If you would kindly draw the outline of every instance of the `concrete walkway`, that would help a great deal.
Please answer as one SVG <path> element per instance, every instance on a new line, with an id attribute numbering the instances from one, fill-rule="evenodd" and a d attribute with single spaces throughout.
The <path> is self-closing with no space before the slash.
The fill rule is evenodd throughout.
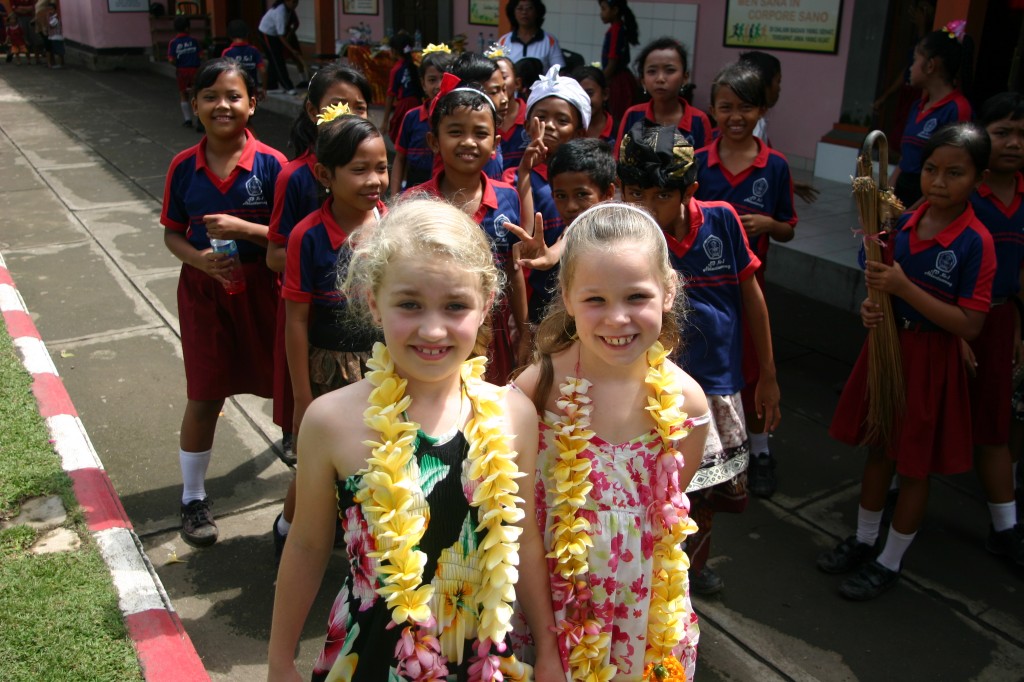
<path id="1" fill-rule="evenodd" d="M 221 542 L 206 550 L 191 550 L 178 536 L 179 475 L 176 439 L 185 398 L 174 297 L 179 264 L 163 247 L 159 216 L 165 170 L 174 154 L 197 140 L 196 132 L 182 128 L 172 80 L 141 72 L 97 73 L 0 65 L 0 248 L 129 515 L 213 680 L 248 680 L 264 678 L 275 571 L 270 530 L 291 474 L 275 455 L 280 435 L 271 422 L 268 402 L 246 396 L 228 402 L 218 433 L 208 487 L 221 530 Z M 695 600 L 702 622 L 699 674 L 701 680 L 928 679 L 1017 680 L 1024 670 L 1024 575 L 984 553 L 987 512 L 973 475 L 935 479 L 928 518 L 906 560 L 902 584 L 872 604 L 851 604 L 836 596 L 837 579 L 815 571 L 814 557 L 853 529 L 862 454 L 829 440 L 825 431 L 837 394 L 864 337 L 857 319 L 847 311 L 775 286 L 768 291 L 786 416 L 772 446 L 780 460 L 781 490 L 771 502 L 754 501 L 742 516 L 720 518 L 712 562 L 728 584 L 720 598 Z M 818 205 L 797 205 L 804 219 L 790 248 L 775 248 L 770 273 L 807 295 L 856 301 L 852 203 L 844 186 L 830 185 Z M 333 560 L 300 649 L 300 669 L 308 672 L 319 648 L 328 610 L 346 563 L 340 554 Z M 290 118 L 264 110 L 253 120 L 256 134 L 283 150 Z"/>

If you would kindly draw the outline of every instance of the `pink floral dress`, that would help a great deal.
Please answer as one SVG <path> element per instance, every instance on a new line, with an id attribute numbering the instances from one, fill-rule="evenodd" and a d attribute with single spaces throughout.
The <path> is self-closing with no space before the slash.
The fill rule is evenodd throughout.
<path id="1" fill-rule="evenodd" d="M 604 623 L 611 633 L 610 661 L 620 672 L 616 679 L 639 679 L 643 672 L 651 589 L 652 553 L 655 540 L 647 510 L 658 498 L 650 485 L 660 442 L 653 430 L 623 444 L 610 444 L 595 435 L 585 455 L 591 460 L 592 471 L 590 478 L 593 488 L 580 514 L 591 522 L 594 547 L 589 551 L 590 585 L 596 610 L 614 615 Z M 549 510 L 554 497 L 548 495 L 544 482 L 553 479 L 552 471 L 558 454 L 554 431 L 542 420 L 540 426 L 540 445 L 536 491 L 536 506 L 540 528 L 545 528 L 545 547 L 552 545 Z M 696 615 L 687 597 L 688 624 L 684 637 L 673 653 L 686 670 L 688 680 L 693 678 L 699 632 Z M 566 617 L 564 604 L 554 603 L 556 624 Z M 690 422 L 696 426 L 707 422 L 711 416 L 705 415 Z M 554 576 L 555 561 L 549 558 L 549 568 Z M 548 414 L 548 421 L 553 422 L 555 416 Z"/>

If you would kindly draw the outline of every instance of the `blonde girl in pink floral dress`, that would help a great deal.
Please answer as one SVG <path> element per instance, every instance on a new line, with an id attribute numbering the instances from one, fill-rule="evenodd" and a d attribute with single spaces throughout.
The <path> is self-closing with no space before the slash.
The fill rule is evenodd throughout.
<path id="1" fill-rule="evenodd" d="M 650 214 L 631 206 L 607 203 L 595 206 L 579 216 L 567 232 L 559 277 L 560 294 L 538 329 L 536 360 L 516 381 L 516 386 L 533 399 L 541 415 L 536 494 L 537 515 L 545 533 L 560 651 L 570 679 L 579 680 L 593 673 L 628 680 L 654 679 L 654 665 L 664 665 L 671 679 L 692 679 L 696 659 L 697 617 L 690 604 L 683 539 L 696 529 L 688 518 L 688 503 L 684 491 L 700 463 L 709 422 L 708 401 L 695 381 L 666 358 L 678 339 L 676 311 L 683 297 L 659 229 Z M 673 624 L 669 629 L 657 625 L 666 620 Z"/>

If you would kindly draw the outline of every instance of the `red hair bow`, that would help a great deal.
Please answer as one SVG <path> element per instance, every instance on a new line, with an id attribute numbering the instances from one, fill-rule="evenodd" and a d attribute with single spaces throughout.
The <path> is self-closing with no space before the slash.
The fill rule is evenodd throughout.
<path id="1" fill-rule="evenodd" d="M 434 111 L 439 100 L 444 96 L 462 84 L 461 79 L 451 73 L 445 72 L 442 77 L 442 79 L 438 93 L 431 102 L 428 114 L 428 118 L 432 119 Z"/>

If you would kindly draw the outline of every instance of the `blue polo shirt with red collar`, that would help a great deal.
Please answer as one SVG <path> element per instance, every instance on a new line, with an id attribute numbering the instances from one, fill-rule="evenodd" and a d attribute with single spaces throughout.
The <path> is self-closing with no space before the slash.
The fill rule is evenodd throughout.
<path id="1" fill-rule="evenodd" d="M 503 171 L 512 168 L 517 168 L 527 147 L 530 143 L 530 137 L 525 125 L 526 117 L 526 103 L 521 99 L 517 99 L 519 106 L 517 117 L 511 126 L 507 129 L 497 131 L 501 138 L 500 146 L 503 159 Z"/>
<path id="2" fill-rule="evenodd" d="M 613 149 L 615 148 L 616 134 L 614 126 L 614 121 L 611 115 L 606 110 L 605 124 L 598 138 L 608 143 Z"/>
<path id="3" fill-rule="evenodd" d="M 415 66 L 408 62 L 403 57 L 390 70 L 387 92 L 397 100 L 409 97 L 422 97 L 422 91 L 419 80 L 415 73 Z"/>
<path id="4" fill-rule="evenodd" d="M 314 346 L 340 351 L 355 352 L 367 351 L 372 347 L 373 333 L 359 325 L 353 325 L 338 317 L 346 308 L 346 299 L 338 288 L 338 283 L 346 276 L 351 250 L 347 242 L 348 234 L 335 220 L 332 212 L 333 196 L 317 210 L 299 222 L 289 236 L 284 281 L 281 295 L 285 300 L 310 304 L 309 327 L 309 342 Z M 382 215 L 387 211 L 383 203 L 378 202 L 377 211 Z"/>
<path id="5" fill-rule="evenodd" d="M 708 395 L 733 395 L 744 387 L 742 368 L 742 296 L 740 284 L 754 275 L 761 263 L 749 246 L 735 209 L 726 202 L 703 202 L 692 198 L 686 208 L 689 230 L 681 241 L 666 233 L 672 267 L 685 277 L 685 292 L 689 308 L 679 360 L 680 366 L 693 377 Z"/>
<path id="6" fill-rule="evenodd" d="M 702 201 L 725 201 L 732 205 L 738 215 L 759 214 L 795 226 L 797 219 L 793 198 L 792 180 L 788 164 L 784 156 L 757 139 L 759 150 L 752 164 L 735 176 L 722 164 L 719 154 L 720 138 L 696 152 L 699 169 L 697 179 L 699 184 L 695 197 Z M 769 242 L 768 234 L 760 234 L 749 240 L 750 247 L 765 265 Z"/>
<path id="7" fill-rule="evenodd" d="M 242 41 L 243 42 L 233 43 L 222 52 L 221 56 L 233 59 L 238 62 L 251 77 L 255 83 L 260 84 L 258 70 L 264 63 L 262 54 L 258 48 L 246 42 Z"/>
<path id="8" fill-rule="evenodd" d="M 1005 205 L 992 191 L 987 185 L 981 185 L 976 192 L 971 195 L 970 201 L 976 217 L 988 230 L 993 240 L 997 265 L 997 269 L 992 288 L 992 298 L 997 299 L 1016 295 L 1020 290 L 1020 273 L 1024 258 L 1024 175 L 1017 173 L 1015 194 L 1009 206 Z"/>
<path id="9" fill-rule="evenodd" d="M 604 36 L 600 61 L 602 70 L 606 68 L 610 59 L 616 59 L 620 69 L 627 68 L 630 60 L 630 46 L 625 34 L 625 28 L 621 21 L 616 21 L 610 24 Z"/>
<path id="10" fill-rule="evenodd" d="M 281 246 L 287 246 L 290 232 L 305 217 L 319 208 L 319 192 L 321 186 L 315 177 L 313 169 L 317 161 L 314 151 L 310 149 L 285 165 L 277 179 L 274 190 L 274 205 L 268 235 L 268 240 Z"/>
<path id="11" fill-rule="evenodd" d="M 406 182 L 409 187 L 426 182 L 433 175 L 434 154 L 428 145 L 426 136 L 430 129 L 429 110 L 427 105 L 422 105 L 407 112 L 402 122 L 398 141 L 395 143 L 396 150 L 406 156 Z"/>
<path id="12" fill-rule="evenodd" d="M 200 250 L 211 248 L 203 217 L 212 214 L 228 214 L 253 223 L 269 225 L 273 207 L 274 187 L 286 159 L 281 153 L 259 141 L 247 130 L 247 140 L 241 156 L 231 174 L 225 179 L 218 178 L 208 167 L 205 153 L 207 141 L 206 136 L 196 145 L 180 153 L 172 160 L 166 177 L 161 223 L 166 229 L 183 234 L 192 246 Z M 265 249 L 247 240 L 238 240 L 239 255 L 243 261 L 255 261 L 265 256 Z"/>
<path id="13" fill-rule="evenodd" d="M 516 189 L 507 183 L 491 179 L 485 173 L 481 172 L 483 191 L 480 204 L 472 219 L 481 226 L 491 243 L 496 265 L 503 269 L 511 257 L 512 246 L 519 240 L 505 225 L 509 222 L 520 226 L 520 201 Z M 444 171 L 433 176 L 428 182 L 409 189 L 406 193 L 422 193 L 446 200 L 440 188 L 441 179 Z"/>
<path id="14" fill-rule="evenodd" d="M 543 233 L 545 242 L 549 247 L 555 244 L 565 231 L 565 225 L 557 209 L 549 182 L 548 169 L 547 164 L 537 164 L 531 171 L 530 182 L 535 212 L 540 212 L 543 217 Z M 530 295 L 529 308 L 532 321 L 539 322 L 550 300 L 558 275 L 557 266 L 547 270 L 531 270 L 527 279 L 530 287 Z M 506 178 L 513 186 L 518 186 L 518 173 L 510 169 L 506 174 Z"/>
<path id="15" fill-rule="evenodd" d="M 680 96 L 679 101 L 683 108 L 683 113 L 678 122 L 676 127 L 684 137 L 690 141 L 695 149 L 699 149 L 711 141 L 711 133 L 712 129 L 707 115 L 702 111 L 691 105 Z M 619 156 L 619 150 L 624 136 L 639 121 L 645 119 L 652 125 L 656 125 L 652 101 L 645 104 L 635 105 L 627 109 L 621 121 L 613 150 L 617 160 Z"/>
<path id="16" fill-rule="evenodd" d="M 990 309 L 992 286 L 996 270 L 996 259 L 992 238 L 988 231 L 978 220 L 970 204 L 963 213 L 932 239 L 923 240 L 917 237 L 917 226 L 930 204 L 926 202 L 914 212 L 903 214 L 898 220 L 891 244 L 894 261 L 898 263 L 910 281 L 943 302 L 972 310 L 987 313 Z M 898 297 L 893 297 L 894 314 L 912 322 L 927 322 L 924 315 Z"/>
<path id="17" fill-rule="evenodd" d="M 903 173 L 920 173 L 923 165 L 922 152 L 925 145 L 935 131 L 947 124 L 971 120 L 972 113 L 970 104 L 958 90 L 955 90 L 926 109 L 922 110 L 927 95 L 915 101 L 909 111 L 901 142 L 901 157 L 899 167 Z"/>
<path id="18" fill-rule="evenodd" d="M 187 33 L 179 33 L 168 43 L 168 56 L 177 68 L 198 68 L 200 64 L 200 46 L 197 40 Z"/>

